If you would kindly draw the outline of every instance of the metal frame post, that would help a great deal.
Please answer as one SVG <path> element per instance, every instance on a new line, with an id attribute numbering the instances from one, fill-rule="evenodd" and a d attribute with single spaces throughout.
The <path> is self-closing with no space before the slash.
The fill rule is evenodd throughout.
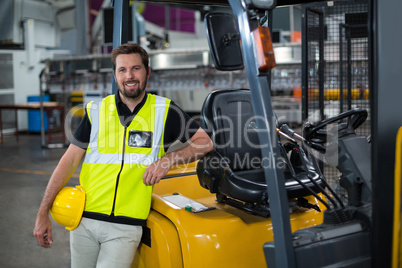
<path id="1" fill-rule="evenodd" d="M 339 24 L 339 91 L 340 109 L 340 113 L 344 112 L 343 111 L 343 68 L 343 38 L 342 40 L 343 34 L 344 24 Z"/>
<path id="2" fill-rule="evenodd" d="M 347 82 L 348 98 L 347 100 L 348 110 L 351 110 L 352 108 L 352 56 L 351 58 L 352 52 L 351 35 L 351 31 L 350 27 L 345 27 L 345 32 L 347 43 Z"/>
<path id="3" fill-rule="evenodd" d="M 114 10 L 113 13 L 113 49 L 123 44 L 128 42 L 128 24 L 129 0 L 114 0 L 113 3 Z M 113 75 L 112 88 L 112 93 L 115 94 L 118 88 Z"/>
<path id="4" fill-rule="evenodd" d="M 325 76 L 324 74 L 325 70 L 324 46 L 325 31 L 324 24 L 324 18 L 323 13 L 319 12 L 317 12 L 317 13 L 319 17 L 319 64 L 318 68 L 319 84 L 319 102 L 320 120 L 324 120 L 325 119 L 325 115 L 324 111 L 325 107 L 324 102 L 324 92 L 325 88 L 324 84 Z"/>
<path id="5" fill-rule="evenodd" d="M 309 92 L 308 81 L 309 73 L 309 64 L 308 27 L 307 28 L 309 16 L 307 12 L 311 12 L 319 16 L 319 51 L 318 68 L 318 72 L 319 100 L 319 105 L 320 119 L 323 120 L 324 118 L 324 73 L 325 69 L 324 48 L 324 41 L 325 35 L 324 20 L 323 13 L 316 10 L 312 10 L 305 6 L 303 6 L 302 13 L 302 76 L 302 120 L 304 121 L 308 119 L 309 103 Z"/>
<path id="6" fill-rule="evenodd" d="M 402 98 L 401 83 L 402 57 L 402 34 L 395 34 L 395 25 L 401 25 L 402 19 L 400 12 L 402 8 L 402 1 L 398 0 L 381 1 L 377 0 L 371 0 L 369 7 L 369 34 L 370 70 L 371 105 L 372 147 L 372 181 L 373 197 L 372 248 L 372 267 L 391 267 L 393 211 L 394 203 L 394 183 L 395 149 L 397 132 L 402 123 L 402 107 L 400 103 Z"/>
<path id="7" fill-rule="evenodd" d="M 295 257 L 291 233 L 287 194 L 285 186 L 283 170 L 276 168 L 277 159 L 281 154 L 277 146 L 276 121 L 276 117 L 273 111 L 271 100 L 270 91 L 267 75 L 260 73 L 257 67 L 254 51 L 254 44 L 250 34 L 250 26 L 246 7 L 246 3 L 242 0 L 228 0 L 237 19 L 242 43 L 243 56 L 249 81 L 250 88 L 255 116 L 258 118 L 257 123 L 259 128 L 266 131 L 259 131 L 259 138 L 260 142 L 268 147 L 261 150 L 263 159 L 265 160 L 264 165 L 265 178 L 268 186 L 267 189 L 269 200 L 273 229 L 275 249 L 275 258 L 277 267 L 295 267 Z"/>
<path id="8" fill-rule="evenodd" d="M 302 121 L 303 121 L 307 120 L 308 116 L 309 103 L 308 102 L 308 48 L 308 44 L 307 40 L 308 32 L 307 26 L 308 18 L 308 9 L 304 6 L 302 6 L 302 38 L 302 74 L 302 82 L 301 86 L 302 92 Z"/>

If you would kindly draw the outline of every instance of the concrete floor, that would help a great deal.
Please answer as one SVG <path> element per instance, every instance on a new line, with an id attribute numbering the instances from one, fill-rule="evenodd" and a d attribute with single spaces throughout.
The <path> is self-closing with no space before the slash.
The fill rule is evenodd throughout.
<path id="1" fill-rule="evenodd" d="M 4 268 L 25 267 L 70 267 L 69 231 L 53 221 L 53 237 L 54 243 L 50 249 L 41 248 L 33 235 L 35 217 L 45 189 L 51 174 L 66 148 L 50 149 L 42 149 L 40 135 L 34 134 L 20 135 L 19 143 L 14 136 L 6 136 L 3 143 L 0 143 L 0 254 L 0 267 Z M 74 175 L 66 185 L 73 186 L 78 184 L 78 177 Z"/>

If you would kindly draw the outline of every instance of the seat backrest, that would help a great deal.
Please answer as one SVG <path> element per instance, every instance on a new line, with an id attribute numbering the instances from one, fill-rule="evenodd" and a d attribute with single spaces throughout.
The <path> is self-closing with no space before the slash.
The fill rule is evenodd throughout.
<path id="1" fill-rule="evenodd" d="M 246 211 L 250 211 L 250 206 L 253 213 L 260 215 L 269 215 L 268 204 L 267 187 L 263 162 L 261 151 L 268 148 L 267 144 L 260 144 L 258 136 L 260 131 L 266 131 L 257 127 L 257 118 L 254 114 L 250 90 L 218 90 L 209 94 L 204 103 L 201 113 L 201 125 L 210 135 L 214 143 L 214 152 L 202 157 L 197 165 L 197 175 L 201 186 L 216 194 L 219 202 L 227 200 L 240 200 L 241 202 L 227 202 Z M 318 184 L 322 184 L 321 178 L 302 151 L 301 147 L 284 146 L 277 140 L 282 155 L 277 157 L 276 168 L 283 170 L 288 197 L 293 198 L 310 195 L 312 191 L 320 191 Z M 242 201 L 249 205 L 242 206 Z M 283 157 L 283 162 L 278 160 Z M 287 156 L 290 151 L 290 158 Z"/>
<path id="2" fill-rule="evenodd" d="M 253 109 L 250 91 L 246 89 L 241 89 L 237 90 L 217 90 L 209 94 L 204 103 L 201 113 L 202 117 L 201 124 L 204 129 L 209 133 L 214 143 L 214 150 L 227 159 L 230 166 L 233 171 L 255 169 L 261 167 L 261 150 L 258 137 L 258 130 Z"/>

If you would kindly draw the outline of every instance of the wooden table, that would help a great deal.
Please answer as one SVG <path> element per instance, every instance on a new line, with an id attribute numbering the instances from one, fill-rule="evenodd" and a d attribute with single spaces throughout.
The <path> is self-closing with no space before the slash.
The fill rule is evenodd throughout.
<path id="1" fill-rule="evenodd" d="M 40 103 L 28 103 L 26 104 L 4 104 L 0 105 L 0 143 L 3 143 L 4 134 L 3 133 L 2 114 L 2 110 L 15 110 L 15 132 L 13 133 L 16 137 L 17 141 L 19 141 L 18 124 L 18 115 L 17 110 L 41 110 L 41 106 Z M 52 111 L 57 110 L 61 111 L 61 127 L 63 142 L 63 147 L 65 143 L 64 117 L 64 107 L 61 103 L 55 102 L 42 102 L 43 109 L 50 120 Z M 41 124 L 42 147 L 48 147 L 53 144 L 51 143 L 52 139 L 52 132 L 50 127 L 48 127 L 47 136 L 49 142 L 45 145 L 44 128 L 43 124 Z M 59 147 L 61 146 L 56 146 Z"/>

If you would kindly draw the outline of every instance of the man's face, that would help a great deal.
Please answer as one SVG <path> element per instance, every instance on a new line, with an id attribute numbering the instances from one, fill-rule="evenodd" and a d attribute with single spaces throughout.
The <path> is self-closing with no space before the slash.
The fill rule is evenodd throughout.
<path id="1" fill-rule="evenodd" d="M 148 74 L 139 54 L 135 53 L 136 54 L 122 54 L 117 56 L 116 61 L 116 68 L 114 73 L 116 82 L 118 86 L 119 91 L 124 98 L 129 99 L 137 99 L 143 96 L 145 92 L 146 87 L 148 78 L 149 78 L 150 70 L 148 70 Z"/>

